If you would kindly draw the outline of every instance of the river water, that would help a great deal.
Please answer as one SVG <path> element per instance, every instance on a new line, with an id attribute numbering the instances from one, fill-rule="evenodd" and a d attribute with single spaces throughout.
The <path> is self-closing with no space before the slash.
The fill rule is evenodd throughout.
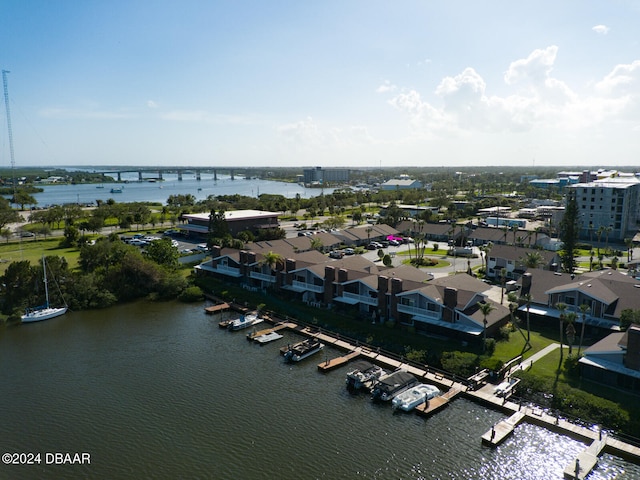
<path id="1" fill-rule="evenodd" d="M 54 185 L 43 185 L 44 192 L 34 194 L 39 206 L 44 207 L 51 205 L 69 203 L 92 204 L 99 200 L 105 201 L 112 198 L 118 202 L 158 202 L 164 205 L 170 195 L 191 194 L 195 196 L 197 200 L 204 200 L 210 195 L 231 195 L 236 194 L 252 197 L 256 197 L 261 194 L 279 194 L 292 199 L 298 194 L 302 198 L 310 198 L 321 194 L 324 190 L 317 188 L 306 188 L 296 183 L 292 183 L 237 177 L 233 180 L 227 175 L 219 175 L 217 180 L 213 180 L 213 174 L 201 174 L 201 180 L 197 180 L 194 174 L 184 174 L 181 181 L 177 179 L 177 174 L 163 174 L 164 182 L 138 182 L 137 174 L 131 173 L 122 174 L 122 182 L 100 184 Z M 111 188 L 122 189 L 122 193 L 112 193 Z M 334 189 L 324 189 L 326 195 Z"/>
<path id="2" fill-rule="evenodd" d="M 282 340 L 261 347 L 246 341 L 244 333 L 223 331 L 216 326 L 220 317 L 204 315 L 202 305 L 139 302 L 99 311 L 75 312 L 46 322 L 0 329 L 0 452 L 41 453 L 40 465 L 0 465 L 0 479 L 144 479 L 328 479 L 561 479 L 564 468 L 584 446 L 577 441 L 524 423 L 497 450 L 481 446 L 481 435 L 505 416 L 461 398 L 428 420 L 413 414 L 393 414 L 388 405 L 373 404 L 366 395 L 349 395 L 344 386 L 345 368 L 324 375 L 315 366 L 327 356 L 339 356 L 332 349 L 297 364 L 285 365 L 277 349 L 299 338 L 288 332 Z M 639 479 L 640 467 L 605 454 L 590 479 Z M 44 463 L 55 452 L 90 454 L 90 464 L 60 465 Z"/>

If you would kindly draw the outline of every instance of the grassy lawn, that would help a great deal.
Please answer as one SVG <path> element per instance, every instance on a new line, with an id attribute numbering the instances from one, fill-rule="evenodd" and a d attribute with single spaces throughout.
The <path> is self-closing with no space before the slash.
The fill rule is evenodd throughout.
<path id="1" fill-rule="evenodd" d="M 508 361 L 522 354 L 525 360 L 537 352 L 543 349 L 555 341 L 544 336 L 539 332 L 531 331 L 530 336 L 530 342 L 533 347 L 524 353 L 523 352 L 525 341 L 522 335 L 517 331 L 511 333 L 509 341 L 503 341 L 497 342 L 493 357 L 497 358 L 506 363 Z M 526 330 L 522 330 L 525 335 L 526 335 Z"/>
<path id="2" fill-rule="evenodd" d="M 27 240 L 20 242 L 13 242 L 0 244 L 0 275 L 2 275 L 11 262 L 16 261 L 28 260 L 31 264 L 36 265 L 40 260 L 43 255 L 55 255 L 64 256 L 72 269 L 78 265 L 79 249 L 75 248 L 59 248 L 60 238 L 55 239 L 39 240 Z"/>

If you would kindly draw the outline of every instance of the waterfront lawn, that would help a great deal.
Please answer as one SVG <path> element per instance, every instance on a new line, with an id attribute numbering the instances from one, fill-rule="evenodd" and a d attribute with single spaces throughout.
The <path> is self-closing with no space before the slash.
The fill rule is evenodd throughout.
<path id="1" fill-rule="evenodd" d="M 530 337 L 530 341 L 532 348 L 523 353 L 524 348 L 526 343 L 522 335 L 517 330 L 511 333 L 508 341 L 502 341 L 496 342 L 496 346 L 493 357 L 498 359 L 505 363 L 522 354 L 524 360 L 541 350 L 553 342 L 553 340 L 544 336 L 541 332 L 531 330 Z M 526 335 L 526 330 L 522 329 L 523 333 Z"/>
<path id="2" fill-rule="evenodd" d="M 61 238 L 57 237 L 48 239 L 36 240 L 29 240 L 18 242 L 4 243 L 0 244 L 0 275 L 2 275 L 11 262 L 27 260 L 33 265 L 37 265 L 43 255 L 57 255 L 62 256 L 67 260 L 70 269 L 74 269 L 78 265 L 79 253 L 79 248 L 63 248 L 59 246 Z"/>

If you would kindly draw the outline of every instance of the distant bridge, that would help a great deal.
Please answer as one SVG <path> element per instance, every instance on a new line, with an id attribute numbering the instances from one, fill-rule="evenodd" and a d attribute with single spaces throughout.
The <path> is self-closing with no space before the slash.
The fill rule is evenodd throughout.
<path id="1" fill-rule="evenodd" d="M 213 173 L 215 181 L 219 174 L 228 174 L 234 181 L 236 174 L 247 178 L 253 178 L 266 171 L 263 169 L 239 168 L 225 167 L 132 167 L 130 168 L 96 171 L 96 173 L 101 173 L 105 175 L 113 175 L 117 176 L 117 181 L 122 183 L 122 173 L 137 173 L 139 182 L 154 180 L 163 180 L 163 175 L 168 173 L 171 174 L 177 174 L 179 182 L 183 179 L 183 175 L 194 173 L 197 180 L 201 180 L 201 173 Z"/>

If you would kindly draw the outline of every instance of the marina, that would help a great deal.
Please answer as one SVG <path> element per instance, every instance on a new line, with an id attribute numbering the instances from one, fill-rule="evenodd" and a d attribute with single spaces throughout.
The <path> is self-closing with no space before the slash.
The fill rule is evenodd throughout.
<path id="1" fill-rule="evenodd" d="M 0 335 L 0 363 L 14 366 L 0 371 L 0 381 L 7 396 L 22 401 L 6 403 L 0 413 L 6 446 L 17 451 L 46 451 L 53 448 L 91 452 L 91 466 L 0 466 L 0 477 L 21 480 L 34 478 L 68 480 L 79 478 L 145 479 L 161 471 L 161 478 L 210 478 L 213 470 L 220 479 L 294 478 L 302 470 L 314 478 L 356 478 L 364 480 L 397 480 L 493 478 L 504 480 L 562 479 L 564 470 L 589 444 L 524 420 L 498 448 L 484 447 L 479 439 L 487 430 L 511 414 L 470 399 L 462 392 L 435 414 L 423 418 L 420 414 L 391 415 L 390 404 L 371 402 L 368 393 L 354 393 L 345 387 L 345 374 L 360 360 L 376 363 L 362 356 L 329 373 L 320 373 L 316 365 L 325 359 L 345 355 L 355 346 L 383 361 L 407 363 L 401 358 L 333 334 L 319 357 L 293 365 L 283 363 L 279 354 L 281 344 L 297 342 L 308 333 L 324 339 L 325 332 L 312 326 L 280 329 L 283 339 L 256 349 L 243 335 L 232 335 L 218 327 L 219 322 L 238 314 L 231 311 L 205 316 L 201 303 L 188 305 L 175 302 L 136 302 L 99 311 L 71 312 L 53 322 L 43 322 L 24 328 L 5 328 Z M 640 467 L 611 449 L 613 435 L 609 435 L 592 480 L 610 479 L 625 480 L 640 478 Z M 293 462 L 274 462 L 274 451 L 289 452 L 296 457 Z M 237 460 L 240 447 L 248 452 L 246 459 Z M 224 392 L 224 398 L 213 398 L 211 392 Z M 231 403 L 231 398 L 252 400 Z"/>
<path id="2" fill-rule="evenodd" d="M 598 465 L 598 456 L 607 450 L 640 463 L 640 448 L 605 436 L 586 427 L 572 423 L 565 419 L 554 416 L 533 406 L 524 406 L 509 400 L 517 384 L 517 379 L 508 380 L 497 385 L 483 382 L 487 377 L 483 371 L 466 380 L 451 378 L 440 372 L 433 371 L 427 366 L 423 369 L 382 354 L 359 344 L 352 344 L 336 335 L 302 326 L 291 321 L 286 323 L 286 328 L 309 338 L 296 345 L 308 345 L 311 340 L 315 346 L 321 341 L 348 353 L 333 359 L 327 359 L 317 366 L 319 371 L 328 372 L 345 365 L 354 359 L 366 358 L 380 366 L 396 369 L 390 374 L 382 376 L 372 383 L 371 391 L 374 399 L 389 401 L 417 386 L 418 379 L 433 382 L 446 391 L 441 395 L 434 395 L 427 401 L 417 403 L 406 410 L 413 410 L 421 416 L 428 417 L 437 413 L 447 406 L 457 397 L 463 396 L 492 407 L 497 410 L 511 415 L 507 418 L 498 422 L 480 437 L 481 443 L 491 447 L 497 447 L 513 434 L 517 426 L 524 422 L 535 424 L 578 440 L 588 445 L 564 469 L 565 478 L 583 480 Z M 356 369 L 350 371 L 349 375 L 359 372 L 373 363 L 365 362 Z M 285 355 L 292 350 L 291 346 L 281 347 L 281 353 Z"/>

